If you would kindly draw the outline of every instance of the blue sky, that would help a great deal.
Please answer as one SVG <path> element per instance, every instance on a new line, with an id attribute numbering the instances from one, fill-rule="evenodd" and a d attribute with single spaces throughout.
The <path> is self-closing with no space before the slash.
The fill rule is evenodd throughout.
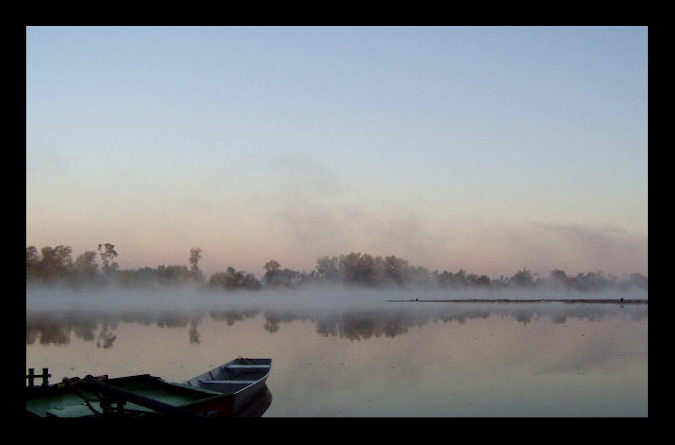
<path id="1" fill-rule="evenodd" d="M 202 246 L 204 267 L 213 271 L 232 265 L 258 273 L 266 260 L 274 258 L 286 266 L 310 271 L 316 257 L 358 251 L 401 256 L 432 269 L 465 269 L 493 275 L 525 267 L 545 273 L 552 264 L 574 271 L 601 270 L 617 273 L 647 270 L 647 29 L 643 27 L 260 27 L 29 27 L 27 31 L 27 243 L 38 245 L 68 244 L 79 254 L 109 240 L 117 245 L 123 267 L 187 262 L 189 247 Z"/>

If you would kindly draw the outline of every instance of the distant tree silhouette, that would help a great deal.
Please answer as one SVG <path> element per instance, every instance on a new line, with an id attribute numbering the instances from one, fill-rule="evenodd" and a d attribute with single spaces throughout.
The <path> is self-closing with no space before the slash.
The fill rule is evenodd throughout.
<path id="1" fill-rule="evenodd" d="M 137 269 L 119 270 L 116 275 L 117 283 L 123 287 L 128 288 L 147 288 L 159 284 L 158 275 L 155 269 L 147 267 Z"/>
<path id="2" fill-rule="evenodd" d="M 407 266 L 404 270 L 404 282 L 408 284 L 413 287 L 429 287 L 436 284 L 436 283 L 432 281 L 432 274 L 425 268 L 421 266 Z"/>
<path id="3" fill-rule="evenodd" d="M 193 276 L 193 280 L 200 282 L 204 281 L 204 276 L 200 269 L 198 264 L 201 258 L 201 252 L 202 252 L 201 248 L 192 248 L 190 251 L 189 264 L 190 262 L 190 270 Z"/>
<path id="4" fill-rule="evenodd" d="M 109 276 L 116 272 L 119 268 L 118 264 L 115 260 L 119 254 L 114 250 L 115 245 L 108 243 L 103 244 L 99 244 L 98 249 L 103 265 L 102 269 L 105 274 Z"/>
<path id="5" fill-rule="evenodd" d="M 630 283 L 637 287 L 642 289 L 646 291 L 648 290 L 648 278 L 638 273 L 634 273 L 630 275 Z"/>
<path id="6" fill-rule="evenodd" d="M 92 251 L 87 251 L 78 256 L 73 264 L 74 279 L 77 284 L 93 284 L 98 281 L 99 275 L 98 265 L 96 262 L 96 252 Z"/>
<path id="7" fill-rule="evenodd" d="M 273 272 L 279 270 L 281 266 L 278 262 L 274 260 L 270 260 L 264 265 L 264 269 L 268 272 Z"/>
<path id="8" fill-rule="evenodd" d="M 533 287 L 536 283 L 535 278 L 531 272 L 524 268 L 517 272 L 511 277 L 511 281 L 515 286 L 522 287 Z"/>
<path id="9" fill-rule="evenodd" d="M 274 274 L 265 277 L 264 284 L 271 287 L 292 287 L 297 286 L 301 279 L 301 272 L 288 269 L 282 269 L 274 272 Z"/>
<path id="10" fill-rule="evenodd" d="M 159 284 L 173 286 L 177 286 L 185 284 L 193 280 L 194 274 L 184 265 L 160 265 L 156 270 L 156 274 Z"/>
<path id="11" fill-rule="evenodd" d="M 470 286 L 475 287 L 489 287 L 490 285 L 490 279 L 488 276 L 484 275 L 479 275 L 471 273 L 467 277 Z"/>
<path id="12" fill-rule="evenodd" d="M 277 284 L 275 279 L 279 272 L 280 267 L 281 267 L 280 263 L 274 260 L 269 260 L 263 267 L 266 272 L 263 277 L 263 283 L 271 285 L 275 285 Z"/>
<path id="13" fill-rule="evenodd" d="M 85 251 L 72 261 L 72 248 L 64 245 L 42 247 L 39 251 L 35 246 L 26 246 L 26 283 L 37 283 L 50 284 L 59 282 L 73 287 L 115 285 L 130 288 L 156 286 L 200 286 L 208 289 L 229 291 L 238 289 L 287 288 L 340 284 L 385 289 L 393 287 L 427 288 L 436 287 L 440 289 L 455 290 L 474 288 L 495 291 L 511 289 L 536 289 L 540 288 L 563 289 L 579 292 L 596 292 L 605 289 L 614 289 L 621 292 L 636 289 L 648 290 L 648 277 L 638 273 L 624 275 L 620 278 L 598 271 L 570 275 L 559 269 L 552 270 L 548 276 L 542 279 L 524 267 L 509 278 L 501 276 L 497 279 L 460 270 L 454 273 L 448 270 L 431 272 L 424 267 L 412 265 L 406 260 L 392 255 L 383 257 L 357 252 L 332 257 L 326 256 L 318 258 L 315 269 L 308 273 L 284 268 L 275 260 L 268 261 L 263 267 L 265 271 L 260 282 L 254 274 L 228 267 L 225 272 L 216 272 L 206 279 L 199 267 L 202 249 L 195 247 L 190 249 L 189 268 L 184 265 L 161 265 L 156 268 L 146 267 L 135 269 L 120 270 L 116 259 L 118 255 L 113 243 L 98 244 L 98 254 L 103 265 L 100 269 L 96 261 L 96 251 Z"/>
<path id="14" fill-rule="evenodd" d="M 35 250 L 28 248 L 26 254 L 31 256 L 27 260 L 27 267 L 31 267 L 29 275 L 34 277 L 38 280 L 45 282 L 51 282 L 56 280 L 65 278 L 68 276 L 72 266 L 72 257 L 71 259 L 72 248 L 61 245 L 54 247 L 46 246 L 41 249 L 41 256 L 38 258 L 35 254 Z"/>
<path id="15" fill-rule="evenodd" d="M 569 279 L 567 275 L 563 270 L 555 269 L 550 272 L 550 277 L 554 284 L 554 287 L 558 287 L 559 283 L 560 284 L 566 287 L 569 287 Z"/>
<path id="16" fill-rule="evenodd" d="M 338 257 L 329 257 L 325 256 L 327 257 L 322 257 L 317 260 L 316 270 L 319 277 L 329 282 L 333 283 L 337 282 L 341 280 L 341 273 L 338 266 L 339 262 Z"/>
<path id="17" fill-rule="evenodd" d="M 408 261 L 402 259 L 395 256 L 388 256 L 384 258 L 383 265 L 384 274 L 385 278 L 389 280 L 399 286 L 404 286 L 405 272 L 406 268 L 409 266 Z"/>
<path id="18" fill-rule="evenodd" d="M 347 255 L 340 256 L 338 266 L 344 283 L 350 285 L 355 284 L 373 288 L 384 275 L 384 265 L 377 263 L 373 257 L 367 254 L 362 254 L 358 252 L 353 252 Z"/>
<path id="19" fill-rule="evenodd" d="M 26 280 L 33 280 L 36 276 L 37 266 L 39 262 L 39 256 L 36 246 L 30 246 L 26 248 Z"/>
<path id="20" fill-rule="evenodd" d="M 232 267 L 228 267 L 226 272 L 218 272 L 211 275 L 208 281 L 208 287 L 215 290 L 234 290 L 239 288 L 248 289 L 258 289 L 261 287 L 260 283 L 253 274 L 247 273 L 244 271 L 237 271 Z"/>

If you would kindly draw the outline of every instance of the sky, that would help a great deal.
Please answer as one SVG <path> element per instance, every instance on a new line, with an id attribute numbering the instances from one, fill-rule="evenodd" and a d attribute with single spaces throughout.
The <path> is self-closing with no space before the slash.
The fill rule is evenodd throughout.
<path id="1" fill-rule="evenodd" d="M 614 274 L 647 273 L 647 27 L 27 27 L 27 190 L 27 246 L 71 245 L 75 256 L 108 241 L 115 244 L 121 268 L 188 263 L 190 247 L 203 248 L 201 268 L 210 274 L 231 266 L 261 275 L 264 263 L 273 258 L 288 268 L 311 271 L 320 256 L 365 252 L 375 255 L 395 255 L 432 270 L 463 270 L 498 277 L 525 267 L 542 275 L 557 267 L 570 273 L 601 271 Z"/>

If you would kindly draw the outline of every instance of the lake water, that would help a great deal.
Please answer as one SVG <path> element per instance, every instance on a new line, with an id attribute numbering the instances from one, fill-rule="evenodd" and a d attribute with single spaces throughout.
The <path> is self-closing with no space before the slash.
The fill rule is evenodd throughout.
<path id="1" fill-rule="evenodd" d="M 70 310 L 58 306 L 29 303 L 27 313 L 27 367 L 49 368 L 55 382 L 65 377 L 107 374 L 112 377 L 147 373 L 180 382 L 239 356 L 273 358 L 273 368 L 267 384 L 273 398 L 265 417 L 297 416 L 648 416 L 648 305 L 578 304 L 554 303 L 532 304 L 462 303 L 384 303 L 325 305 L 230 303 L 194 308 L 185 304 L 168 309 L 149 308 L 142 305 L 102 309 L 81 304 Z"/>

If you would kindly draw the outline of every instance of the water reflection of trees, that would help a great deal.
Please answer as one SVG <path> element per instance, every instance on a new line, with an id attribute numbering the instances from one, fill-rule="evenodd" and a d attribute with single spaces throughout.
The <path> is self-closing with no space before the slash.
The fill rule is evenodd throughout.
<path id="1" fill-rule="evenodd" d="M 326 315 L 316 320 L 318 334 L 325 336 L 344 338 L 354 341 L 368 339 L 373 337 L 377 338 L 386 337 L 390 338 L 407 333 L 410 328 L 422 326 L 434 320 L 429 315 L 417 314 L 413 316 L 408 312 L 401 310 L 386 312 L 374 310 L 370 311 L 359 311 L 353 310 L 337 314 Z"/>
<path id="2" fill-rule="evenodd" d="M 27 315 L 26 344 L 31 345 L 37 342 L 42 345 L 69 345 L 72 335 L 87 342 L 95 342 L 98 348 L 111 348 L 117 338 L 115 331 L 120 323 L 150 325 L 162 328 L 187 328 L 189 344 L 199 344 L 203 339 L 197 327 L 205 318 L 219 322 L 224 322 L 229 326 L 261 315 L 264 321 L 262 328 L 272 334 L 277 333 L 284 324 L 308 321 L 316 325 L 316 333 L 321 336 L 342 338 L 356 341 L 374 338 L 390 338 L 405 334 L 412 328 L 421 327 L 430 323 L 455 323 L 462 325 L 468 320 L 486 319 L 491 316 L 512 319 L 525 325 L 535 320 L 546 319 L 557 324 L 566 323 L 570 318 L 593 322 L 616 317 L 622 317 L 637 321 L 648 318 L 647 305 L 632 307 L 610 307 L 597 305 L 577 305 L 557 308 L 538 305 L 521 306 L 495 305 L 488 307 L 462 307 L 451 305 L 447 307 L 427 310 L 400 308 L 329 310 L 324 311 L 236 309 L 187 312 L 188 311 L 158 312 L 145 311 L 99 312 L 94 311 L 34 312 Z"/>
<path id="3" fill-rule="evenodd" d="M 208 312 L 209 317 L 214 320 L 226 321 L 227 325 L 229 326 L 233 325 L 236 321 L 240 321 L 249 318 L 255 317 L 260 311 L 258 310 L 252 310 L 213 310 Z"/>
<path id="4" fill-rule="evenodd" d="M 98 336 L 96 342 L 97 348 L 103 347 L 105 349 L 112 348 L 113 344 L 117 337 L 112 331 L 113 327 L 109 326 L 105 321 L 102 325 L 101 331 Z M 115 323 L 115 328 L 117 325 Z M 83 339 L 87 340 L 86 338 Z"/>
<path id="5" fill-rule="evenodd" d="M 189 337 L 190 344 L 196 344 L 200 343 L 200 336 L 199 332 L 197 329 L 198 320 L 192 319 L 190 322 Z"/>

